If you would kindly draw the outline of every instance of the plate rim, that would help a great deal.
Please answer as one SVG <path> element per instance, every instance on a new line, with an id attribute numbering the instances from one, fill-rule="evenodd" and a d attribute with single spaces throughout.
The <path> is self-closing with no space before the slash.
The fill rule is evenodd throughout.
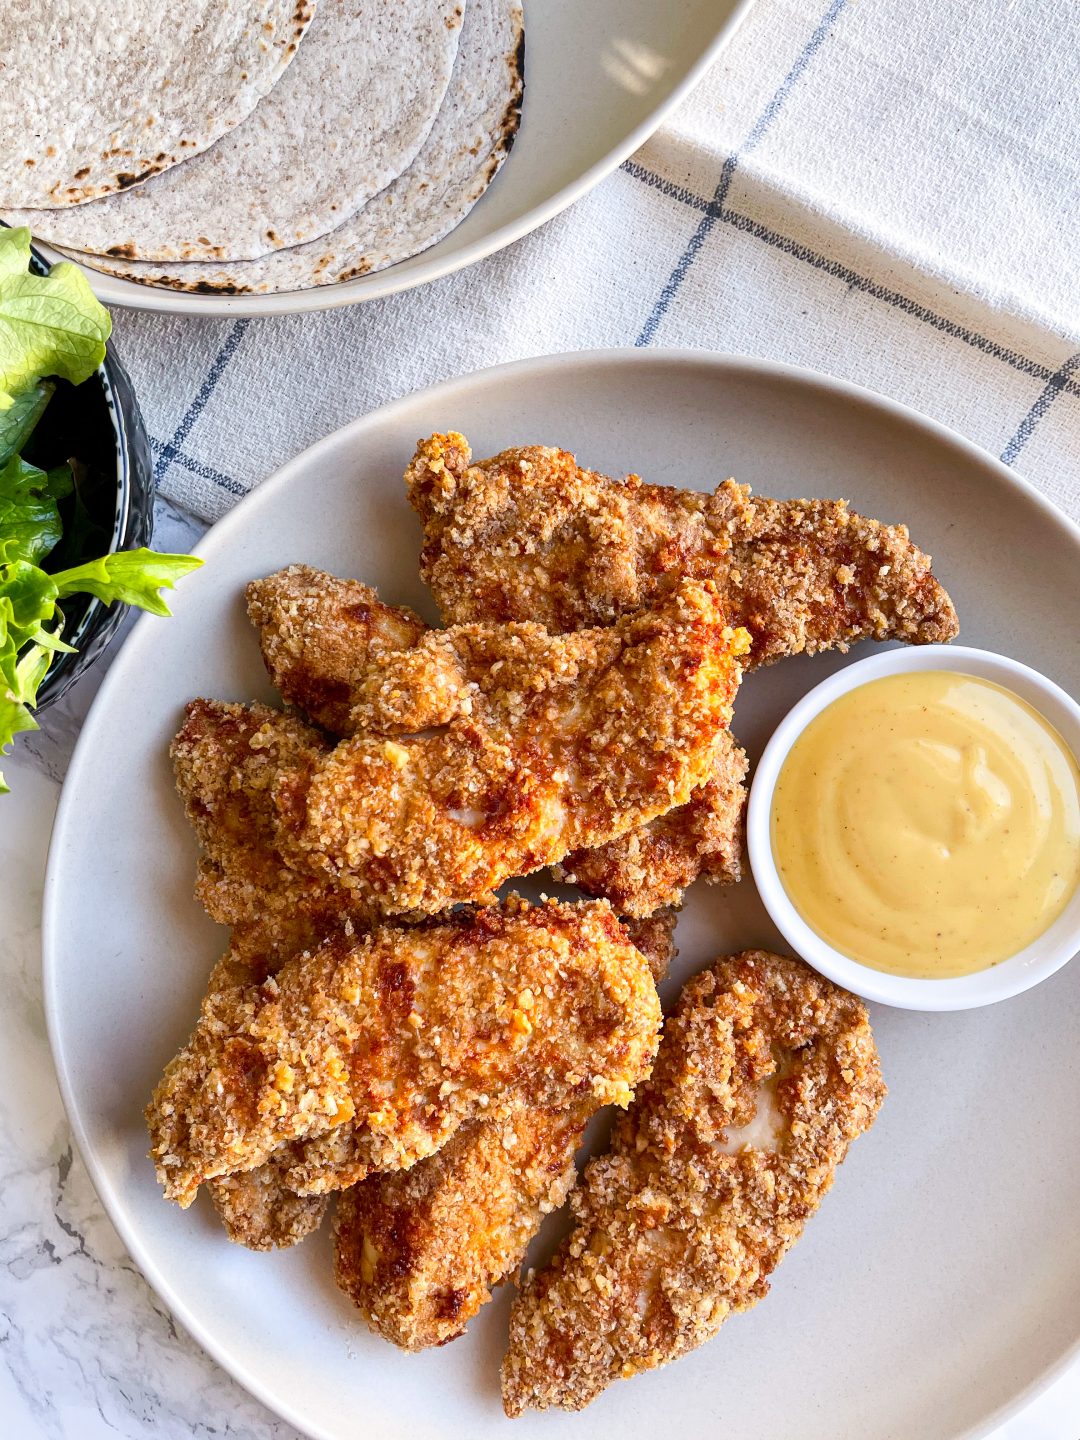
<path id="1" fill-rule="evenodd" d="M 1080 551 L 1080 525 L 1004 462 L 951 427 L 870 388 L 806 367 L 743 354 L 677 347 L 617 347 L 559 352 L 485 367 L 424 387 L 365 413 L 302 450 L 255 487 L 207 531 L 191 553 L 205 559 L 230 542 L 233 533 L 267 496 L 290 484 L 331 447 L 358 436 L 420 402 L 441 403 L 457 389 L 499 377 L 518 381 L 566 368 L 702 367 L 722 377 L 739 373 L 818 389 L 876 410 L 956 449 L 967 461 L 984 466 L 1038 507 L 1049 521 L 1057 525 Z M 340 1440 L 340 1435 L 312 1424 L 229 1357 L 224 1346 L 188 1310 L 144 1248 L 136 1228 L 128 1222 L 121 1199 L 91 1149 L 64 1059 L 57 1012 L 57 966 L 54 937 L 63 833 L 74 805 L 80 772 L 93 750 L 94 730 L 143 643 L 142 637 L 156 617 L 144 613 L 139 616 L 92 702 L 72 754 L 54 816 L 45 871 L 42 904 L 42 994 L 51 1058 L 72 1137 L 108 1218 L 143 1277 L 184 1330 L 231 1378 L 272 1413 L 312 1440 Z M 1080 1357 L 1080 1331 L 1059 1357 L 1005 1404 L 950 1440 L 982 1440 L 1023 1411 L 1067 1372 Z"/>

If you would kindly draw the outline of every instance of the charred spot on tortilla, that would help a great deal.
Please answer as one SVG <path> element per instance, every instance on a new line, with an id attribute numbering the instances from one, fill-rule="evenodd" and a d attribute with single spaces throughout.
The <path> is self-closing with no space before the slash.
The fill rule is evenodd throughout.
<path id="1" fill-rule="evenodd" d="M 171 283 L 173 288 L 179 290 L 186 290 L 190 293 L 207 294 L 235 294 L 246 293 L 246 287 L 227 282 L 217 284 L 205 281 L 188 282 L 176 279 L 164 283 Z"/>
<path id="2" fill-rule="evenodd" d="M 131 240 L 130 260 L 171 267 L 177 262 L 257 260 L 290 243 L 313 241 L 332 230 L 342 216 L 354 214 L 405 172 L 427 140 L 449 86 L 461 35 L 461 0 L 413 0 L 407 7 L 392 0 L 327 0 L 294 8 L 301 17 L 314 16 L 302 43 L 267 20 L 265 43 L 297 59 L 244 123 L 209 148 L 194 143 L 216 123 L 208 107 L 182 135 L 176 153 L 183 163 L 148 162 L 136 148 L 98 205 L 62 210 L 26 210 L 13 217 L 49 243 L 89 255 L 111 255 L 117 244 Z M 310 163 L 316 134 L 344 135 L 357 113 L 364 117 L 348 146 L 324 147 L 319 165 Z M 263 15 L 287 0 L 260 0 Z M 312 117 L 308 125 L 297 125 L 296 114 Z M 326 73 L 337 73 L 336 84 L 326 86 Z M 137 189 L 152 178 L 155 183 L 143 194 Z M 127 0 L 137 8 L 150 0 Z M 193 0 L 197 9 L 213 0 Z M 165 167 L 167 179 L 153 179 Z"/>
<path id="3" fill-rule="evenodd" d="M 523 16 L 517 0 L 470 0 L 464 11 L 453 74 L 430 133 L 410 167 L 358 211 L 351 211 L 338 192 L 330 200 L 333 225 L 322 237 L 301 226 L 272 224 L 273 215 L 255 210 L 262 255 L 254 260 L 232 260 L 225 246 L 214 246 L 221 260 L 199 259 L 184 243 L 174 243 L 168 263 L 81 254 L 79 260 L 135 282 L 204 294 L 247 294 L 278 293 L 349 281 L 407 259 L 437 243 L 463 220 L 493 181 L 511 148 L 521 121 L 524 59 Z M 445 0 L 450 10 L 461 9 L 460 0 Z M 214 240 L 213 232 L 202 231 L 197 238 Z M 300 51 L 301 58 L 312 41 L 310 34 Z M 74 243 L 72 249 L 93 249 Z"/>
<path id="4" fill-rule="evenodd" d="M 121 172 L 116 175 L 117 188 L 122 191 L 142 183 L 153 175 L 160 173 L 161 166 L 151 166 L 137 174 L 126 172 Z"/>
<path id="5" fill-rule="evenodd" d="M 525 72 L 525 32 L 522 26 L 512 67 L 515 73 L 519 87 L 518 94 L 520 100 L 521 88 L 523 87 Z"/>
<path id="6" fill-rule="evenodd" d="M 29 166 L 16 155 L 0 153 L 0 192 L 11 207 L 65 212 L 88 201 L 127 191 L 193 152 L 205 150 L 243 121 L 273 86 L 291 60 L 286 44 L 296 45 L 310 18 L 310 0 L 261 0 L 260 9 L 271 23 L 271 44 L 253 30 L 246 7 L 222 4 L 220 0 L 188 0 L 182 25 L 161 28 L 157 0 L 128 0 L 109 18 L 110 45 L 87 45 L 79 30 L 89 19 L 73 19 L 66 47 L 41 47 L 41 35 L 54 23 L 52 0 L 24 0 L 5 14 L 5 85 L 0 93 L 0 134 L 38 134 L 40 147 Z M 43 134 L 35 100 L 45 91 L 51 98 Z M 79 50 L 80 64 L 70 65 L 72 46 Z M 148 131 L 156 137 L 153 152 L 146 148 Z"/>

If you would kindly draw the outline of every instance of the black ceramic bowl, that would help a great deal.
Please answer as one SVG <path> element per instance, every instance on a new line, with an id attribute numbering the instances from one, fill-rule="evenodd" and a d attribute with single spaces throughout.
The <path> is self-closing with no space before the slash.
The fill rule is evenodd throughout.
<path id="1" fill-rule="evenodd" d="M 42 565 L 53 571 L 79 564 L 110 552 L 148 545 L 152 534 L 153 469 L 147 436 L 130 381 L 110 342 L 103 366 L 79 387 L 58 380 L 53 396 L 23 455 L 44 469 L 72 459 L 78 467 L 81 524 L 72 525 L 75 497 L 60 502 L 66 537 Z M 38 692 L 37 711 L 57 700 L 104 651 L 120 624 L 126 607 L 117 603 L 108 605 L 91 596 L 77 595 L 61 602 L 65 620 L 61 637 L 78 652 L 60 654 L 52 664 Z M 31 261 L 36 273 L 46 273 L 49 265 L 35 254 Z"/>

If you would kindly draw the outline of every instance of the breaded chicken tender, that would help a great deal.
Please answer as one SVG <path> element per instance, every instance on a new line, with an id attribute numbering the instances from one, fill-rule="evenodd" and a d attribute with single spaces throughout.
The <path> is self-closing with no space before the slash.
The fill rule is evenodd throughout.
<path id="1" fill-rule="evenodd" d="M 407 1171 L 373 1175 L 340 1197 L 335 1220 L 335 1272 L 339 1285 L 352 1298 L 373 1330 L 406 1349 L 415 1350 L 454 1339 L 491 1295 L 491 1290 L 515 1271 L 545 1215 L 562 1205 L 576 1178 L 574 1155 L 597 1102 L 588 1096 L 567 1108 L 538 1107 L 523 1099 L 512 1104 L 505 1120 L 475 1122 L 463 1127 L 443 1149 Z M 647 959 L 655 979 L 660 979 L 673 955 L 674 914 L 667 912 L 626 928 Z"/>
<path id="2" fill-rule="evenodd" d="M 342 1125 L 320 1136 L 286 1148 L 275 1157 L 284 1183 L 301 1196 L 314 1196 L 347 1189 L 361 1181 L 375 1169 L 371 1155 L 372 1138 L 354 1125 Z M 660 981 L 675 953 L 674 930 L 678 914 L 668 907 L 642 919 L 621 918 L 622 927 L 646 960 L 655 983 Z M 586 1116 L 596 1108 L 596 1102 L 590 1099 L 585 1110 Z"/>
<path id="3" fill-rule="evenodd" d="M 188 706 L 186 722 L 171 746 L 178 789 L 203 848 L 196 891 L 212 918 L 232 927 L 230 950 L 212 973 L 202 1011 L 211 1014 L 225 991 L 256 988 L 301 950 L 315 946 L 326 934 L 347 924 L 358 933 L 371 921 L 350 893 L 328 878 L 293 871 L 285 864 L 275 843 L 277 816 L 270 788 L 280 766 L 312 764 L 331 749 L 331 741 L 295 717 L 257 704 L 250 707 L 197 700 Z M 305 1162 L 302 1141 L 294 1151 L 282 1151 L 258 1169 L 209 1181 L 208 1190 L 230 1240 L 260 1251 L 295 1244 L 320 1225 L 329 1191 L 338 1187 L 328 1173 L 321 1189 L 300 1196 L 287 1182 L 287 1172 Z M 351 1183 L 351 1169 L 340 1184 Z"/>
<path id="4" fill-rule="evenodd" d="M 356 923 L 363 914 L 360 897 L 341 888 L 329 876 L 289 866 L 277 842 L 283 829 L 296 825 L 305 785 L 332 748 L 331 740 L 296 717 L 260 704 L 247 706 L 197 699 L 186 707 L 185 722 L 170 747 L 177 788 L 202 848 L 196 892 L 212 919 L 242 931 L 243 947 L 281 961 L 312 944 L 347 918 Z"/>
<path id="5" fill-rule="evenodd" d="M 348 736 L 369 728 L 385 733 L 417 731 L 449 722 L 460 708 L 466 684 L 453 657 L 442 676 L 433 660 L 397 707 L 389 700 L 385 713 L 378 713 L 378 697 L 388 656 L 415 648 L 430 628 L 410 609 L 385 605 L 370 586 L 303 565 L 294 565 L 249 584 L 246 591 L 248 613 L 259 634 L 260 645 L 269 676 L 284 700 L 334 736 Z"/>
<path id="6" fill-rule="evenodd" d="M 358 939 L 338 931 L 312 952 L 302 953 L 257 988 L 230 987 L 214 997 L 190 1040 L 168 1067 L 147 1108 L 152 1157 L 167 1198 L 187 1207 L 202 1183 L 220 1176 L 255 1170 L 283 1146 L 351 1123 L 367 1140 L 371 1169 L 405 1168 L 444 1145 L 463 1123 L 500 1110 L 514 1090 L 541 1106 L 567 1104 L 578 1094 L 624 1105 L 654 1055 L 660 1008 L 647 963 L 603 901 L 570 906 L 549 902 L 533 907 L 515 898 L 504 905 L 410 929 L 385 925 Z"/>
<path id="7" fill-rule="evenodd" d="M 730 733 L 726 732 L 707 781 L 692 793 L 688 802 L 604 845 L 571 853 L 553 869 L 557 879 L 576 885 L 589 895 L 604 897 L 625 917 L 646 917 L 659 908 L 681 904 L 684 891 L 701 875 L 710 883 L 732 884 L 741 879 L 743 826 L 746 797 L 744 782 L 748 767 L 747 754 Z"/>
<path id="8" fill-rule="evenodd" d="M 221 1176 L 207 1181 L 207 1190 L 229 1240 L 256 1251 L 291 1247 L 319 1227 L 327 1209 L 329 1185 L 324 1192 L 300 1195 L 287 1182 L 287 1171 L 297 1157 L 287 1148 L 275 1153 L 266 1163 L 250 1171 Z M 212 970 L 200 1009 L 200 1024 L 228 1029 L 239 1004 L 248 1004 L 257 998 L 259 988 L 290 957 L 277 948 L 264 946 L 265 932 L 261 925 L 233 931 L 228 951 Z M 296 1147 L 297 1155 L 302 1154 L 303 1142 Z"/>
<path id="9" fill-rule="evenodd" d="M 409 498 L 423 525 L 422 572 L 447 623 L 530 618 L 558 631 L 611 623 L 618 616 L 647 605 L 685 578 L 714 581 L 723 596 L 731 623 L 751 633 L 750 668 L 793 654 L 839 648 L 866 637 L 925 643 L 948 641 L 957 633 L 957 619 L 949 597 L 931 573 L 931 560 L 911 543 L 905 526 L 888 526 L 851 512 L 842 500 L 776 500 L 752 497 L 749 488 L 726 479 L 712 494 L 644 483 L 636 474 L 619 480 L 580 468 L 569 452 L 540 446 L 515 448 L 474 464 L 466 438 L 453 432 L 422 441 L 405 475 Z"/>
<path id="10" fill-rule="evenodd" d="M 254 1170 L 208 1181 L 208 1191 L 229 1239 L 257 1251 L 291 1247 L 320 1226 L 328 1202 L 324 1196 L 300 1196 L 286 1186 L 282 1169 L 276 1158 Z M 261 948 L 258 933 L 237 931 L 233 934 L 229 950 L 212 972 L 200 1011 L 206 1024 L 227 1023 L 236 1003 L 236 993 L 256 989 L 279 968 L 277 953 Z"/>
<path id="11" fill-rule="evenodd" d="M 723 959 L 688 983 L 667 1022 L 653 1073 L 614 1128 L 610 1152 L 590 1162 L 571 1202 L 575 1226 L 549 1267 L 528 1277 L 513 1306 L 502 1377 L 505 1412 L 516 1417 L 528 1407 L 582 1409 L 613 1381 L 664 1364 L 711 1338 L 727 1317 L 756 1303 L 768 1291 L 768 1277 L 827 1192 L 851 1142 L 871 1126 L 886 1092 L 863 1003 L 796 961 L 757 950 Z"/>
<path id="12" fill-rule="evenodd" d="M 491 1290 L 516 1271 L 545 1216 L 561 1206 L 577 1178 L 574 1156 L 597 1100 L 588 1095 L 565 1107 L 538 1107 L 524 1097 L 514 1100 L 503 1120 L 466 1123 L 445 1147 L 408 1170 L 372 1175 L 339 1197 L 334 1227 L 336 1279 L 377 1334 L 410 1351 L 445 1343 L 461 1334 L 470 1319 L 491 1296 Z M 675 914 L 669 911 L 623 926 L 647 959 L 654 981 L 661 979 L 674 955 Z"/>
<path id="13" fill-rule="evenodd" d="M 435 730 L 393 737 L 367 730 L 343 741 L 312 765 L 305 756 L 270 783 L 280 817 L 275 836 L 277 850 L 290 868 L 337 880 L 361 904 L 387 913 L 436 912 L 458 901 L 486 902 L 504 880 L 550 866 L 579 849 L 605 844 L 687 800 L 711 775 L 731 714 L 746 636 L 728 626 L 714 589 L 690 581 L 666 596 L 656 608 L 625 617 L 608 629 L 553 636 L 536 624 L 470 625 L 428 632 L 412 650 L 389 653 L 379 667 L 380 708 L 417 691 L 416 674 L 457 672 L 462 695 L 455 713 Z"/>
<path id="14" fill-rule="evenodd" d="M 309 751 L 317 757 L 328 749 L 325 737 L 288 714 L 268 709 L 199 701 L 189 707 L 188 720 L 173 746 L 178 786 L 203 845 L 213 861 L 203 858 L 200 890 L 216 919 L 234 925 L 232 950 L 211 981 L 212 990 L 225 988 L 225 976 L 235 985 L 259 983 L 292 956 L 347 920 L 357 931 L 367 928 L 350 892 L 328 878 L 320 882 L 288 870 L 272 842 L 271 783 L 275 758 Z M 329 1192 L 346 1189 L 372 1170 L 370 1138 L 348 1123 L 320 1136 L 281 1148 L 264 1167 L 212 1181 L 208 1187 L 230 1238 L 258 1251 L 294 1243 L 318 1226 Z M 669 946 L 673 917 L 662 913 L 656 920 L 657 945 Z"/>
<path id="15" fill-rule="evenodd" d="M 443 1149 L 408 1170 L 372 1176 L 339 1196 L 334 1224 L 335 1277 L 376 1333 L 407 1350 L 418 1350 L 456 1338 L 498 1285 L 518 1267 L 545 1214 L 561 1206 L 577 1178 L 573 1157 L 591 1110 L 580 1103 L 569 1108 L 541 1108 L 519 1100 L 504 1122 L 474 1121 L 462 1127 Z"/>
<path id="16" fill-rule="evenodd" d="M 419 646 L 428 629 L 411 610 L 384 605 L 373 590 L 357 581 L 345 581 L 307 566 L 295 565 L 248 585 L 248 606 L 270 675 L 285 700 L 337 735 L 348 735 L 363 727 L 394 735 L 446 723 L 468 696 L 469 676 L 445 663 L 445 651 Z M 729 733 L 725 733 L 708 780 L 682 805 L 602 846 L 573 852 L 556 870 L 557 877 L 577 884 L 588 894 L 609 899 L 622 914 L 642 916 L 660 907 L 680 904 L 684 890 L 702 873 L 711 881 L 731 884 L 740 878 L 746 756 Z M 395 647 L 413 654 L 393 656 Z"/>

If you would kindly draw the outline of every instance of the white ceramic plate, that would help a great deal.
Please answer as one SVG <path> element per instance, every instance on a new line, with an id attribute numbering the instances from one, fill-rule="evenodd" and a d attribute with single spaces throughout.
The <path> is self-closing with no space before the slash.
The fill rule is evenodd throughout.
<path id="1" fill-rule="evenodd" d="M 402 263 L 344 284 L 264 296 L 201 296 L 146 286 L 86 269 L 87 277 L 103 303 L 164 312 L 232 316 L 310 312 L 393 294 L 463 268 L 517 240 L 570 205 L 642 145 L 718 54 L 752 0 L 524 0 L 526 28 L 525 97 L 520 130 L 503 170 L 465 221 L 437 245 Z M 58 257 L 49 247 L 41 247 L 52 260 Z"/>
<path id="2" fill-rule="evenodd" d="M 177 592 L 173 620 L 140 622 L 105 682 L 87 722 L 64 789 L 50 857 L 45 906 L 45 995 L 55 1060 L 75 1135 L 104 1203 L 134 1258 L 177 1318 L 250 1390 L 299 1429 L 327 1440 L 472 1440 L 508 1435 L 496 1388 L 509 1296 L 505 1289 L 452 1346 L 411 1357 L 368 1334 L 332 1283 L 326 1233 L 283 1255 L 259 1256 L 228 1245 L 204 1201 L 184 1214 L 159 1198 L 140 1112 L 165 1062 L 185 1038 L 223 936 L 190 897 L 196 849 L 173 791 L 166 750 L 187 698 L 270 696 L 240 596 L 247 579 L 301 559 L 376 584 L 387 599 L 431 609 L 415 572 L 419 530 L 404 499 L 401 474 L 419 435 L 459 427 L 482 454 L 529 440 L 566 445 L 592 466 L 709 488 L 730 472 L 774 495 L 845 495 L 870 515 L 909 522 L 957 602 L 966 642 L 1020 656 L 1074 693 L 1080 690 L 1080 652 L 1060 632 L 1080 610 L 1080 532 L 993 459 L 929 421 L 848 385 L 766 363 L 689 353 L 629 351 L 524 362 L 440 386 L 371 414 L 300 456 L 217 525 L 200 550 L 208 563 Z M 731 1435 L 741 1440 L 958 1440 L 984 1434 L 1065 1362 L 1080 1338 L 1080 1046 L 1080 965 L 1071 964 L 1034 991 L 988 1009 L 941 1016 L 876 1008 L 874 1019 L 891 1094 L 873 1133 L 856 1144 L 821 1212 L 775 1276 L 771 1297 L 689 1358 L 610 1389 L 585 1416 L 535 1415 L 513 1423 L 516 1437 Z M 677 981 L 725 950 L 779 942 L 748 880 L 731 892 L 695 889 L 680 920 Z M 844 657 L 790 660 L 749 678 L 736 704 L 736 730 L 755 756 L 785 710 Z"/>

